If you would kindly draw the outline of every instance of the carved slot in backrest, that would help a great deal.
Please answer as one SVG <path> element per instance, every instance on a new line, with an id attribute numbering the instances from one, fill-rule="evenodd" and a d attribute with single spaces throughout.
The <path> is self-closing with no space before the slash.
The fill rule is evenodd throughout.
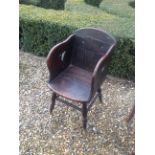
<path id="1" fill-rule="evenodd" d="M 95 66 L 98 61 L 108 50 L 110 46 L 109 44 L 104 42 L 100 40 L 94 39 L 96 38 L 86 37 L 84 38 L 76 36 L 74 40 L 72 52 L 72 63 L 77 66 L 92 72 L 93 71 Z"/>
<path id="2" fill-rule="evenodd" d="M 60 56 L 61 58 L 62 63 L 63 62 L 65 54 L 66 54 L 66 51 L 63 51 Z"/>

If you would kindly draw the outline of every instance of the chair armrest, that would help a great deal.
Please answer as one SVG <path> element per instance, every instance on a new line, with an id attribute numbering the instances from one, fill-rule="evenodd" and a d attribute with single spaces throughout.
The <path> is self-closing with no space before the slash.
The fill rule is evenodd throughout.
<path id="1" fill-rule="evenodd" d="M 68 55 L 70 51 L 71 46 L 70 45 L 72 44 L 70 44 L 72 40 L 73 36 L 74 35 L 70 35 L 66 40 L 54 46 L 50 51 L 47 57 L 47 66 L 50 74 L 50 78 L 49 81 L 53 80 L 62 70 L 64 70 L 67 65 L 68 62 L 69 64 L 68 58 L 66 58 L 70 55 Z"/>
<path id="2" fill-rule="evenodd" d="M 105 79 L 108 72 L 108 66 L 110 62 L 111 58 L 115 48 L 115 44 L 113 44 L 109 49 L 105 55 L 101 57 L 97 63 L 93 72 L 92 79 L 91 87 L 92 89 L 92 95 L 96 94 L 95 93 L 100 87 L 102 83 Z"/>

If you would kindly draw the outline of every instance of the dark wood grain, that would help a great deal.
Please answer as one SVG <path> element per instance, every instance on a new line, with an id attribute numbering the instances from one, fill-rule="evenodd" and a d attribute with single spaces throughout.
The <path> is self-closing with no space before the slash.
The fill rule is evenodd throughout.
<path id="1" fill-rule="evenodd" d="M 50 114 L 52 114 L 53 109 L 54 109 L 56 97 L 56 93 L 53 93 L 51 100 L 52 104 L 51 102 L 50 110 Z"/>
<path id="2" fill-rule="evenodd" d="M 53 80 L 53 79 L 69 65 L 71 60 L 71 55 L 72 41 L 73 35 L 70 36 L 64 41 L 54 46 L 50 51 L 47 57 L 47 64 L 50 75 L 49 81 Z M 65 53 L 63 60 L 62 58 L 62 54 Z"/>
<path id="3" fill-rule="evenodd" d="M 87 125 L 87 111 L 88 113 L 87 108 L 87 104 L 85 103 L 83 103 L 82 111 L 83 121 L 83 128 L 86 129 Z"/>
<path id="4" fill-rule="evenodd" d="M 58 44 L 51 49 L 47 58 L 47 64 L 49 71 L 50 76 L 48 85 L 51 90 L 59 96 L 69 99 L 73 101 L 79 102 L 84 106 L 81 110 L 77 107 L 76 109 L 82 111 L 83 119 L 83 126 L 86 130 L 87 118 L 87 113 L 90 108 L 86 105 L 92 105 L 97 94 L 99 95 L 101 102 L 101 96 L 100 87 L 106 76 L 108 72 L 108 66 L 111 60 L 112 55 L 115 49 L 116 41 L 113 37 L 102 30 L 97 29 L 93 28 L 83 28 L 85 29 L 80 29 L 76 31 L 71 35 L 64 41 Z M 71 106 L 74 107 L 76 106 Z"/>
<path id="5" fill-rule="evenodd" d="M 91 87 L 90 88 L 91 80 L 91 73 L 78 67 L 71 65 L 67 67 L 67 69 L 60 73 L 54 80 L 49 83 L 49 87 L 55 92 L 60 95 L 69 99 L 81 102 L 88 102 L 90 97 Z"/>

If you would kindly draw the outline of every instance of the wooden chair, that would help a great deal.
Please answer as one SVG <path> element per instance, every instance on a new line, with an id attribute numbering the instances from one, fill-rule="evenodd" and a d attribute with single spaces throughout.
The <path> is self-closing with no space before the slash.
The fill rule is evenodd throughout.
<path id="1" fill-rule="evenodd" d="M 53 91 L 52 102 L 50 108 L 50 114 L 54 108 L 55 101 L 58 100 L 69 105 L 78 110 L 82 112 L 83 118 L 83 126 L 86 130 L 87 120 L 87 114 L 91 107 L 97 96 L 99 96 L 100 101 L 102 100 L 101 95 L 101 89 L 100 87 L 106 76 L 108 68 L 107 68 L 111 58 L 113 52 L 115 48 L 116 43 L 115 39 L 108 34 L 101 30 L 93 28 L 83 28 L 85 29 L 80 29 L 76 31 L 71 35 L 64 41 L 58 44 L 52 48 L 48 55 L 47 60 L 47 64 L 49 71 L 50 76 L 48 84 L 49 88 Z M 81 108 L 71 103 L 66 101 L 65 98 L 75 102 L 80 102 L 82 106 Z"/>

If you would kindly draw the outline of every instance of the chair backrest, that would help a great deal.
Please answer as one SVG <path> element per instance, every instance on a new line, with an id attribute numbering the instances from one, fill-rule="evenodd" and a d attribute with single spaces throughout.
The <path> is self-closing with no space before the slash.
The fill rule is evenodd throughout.
<path id="1" fill-rule="evenodd" d="M 98 61 L 108 50 L 116 41 L 114 41 L 116 40 L 106 33 L 104 31 L 92 28 L 86 28 L 84 29 L 80 29 L 76 31 L 75 31 L 73 40 L 72 53 L 71 63 L 79 67 L 87 70 L 91 72 L 93 71 L 95 66 Z"/>

